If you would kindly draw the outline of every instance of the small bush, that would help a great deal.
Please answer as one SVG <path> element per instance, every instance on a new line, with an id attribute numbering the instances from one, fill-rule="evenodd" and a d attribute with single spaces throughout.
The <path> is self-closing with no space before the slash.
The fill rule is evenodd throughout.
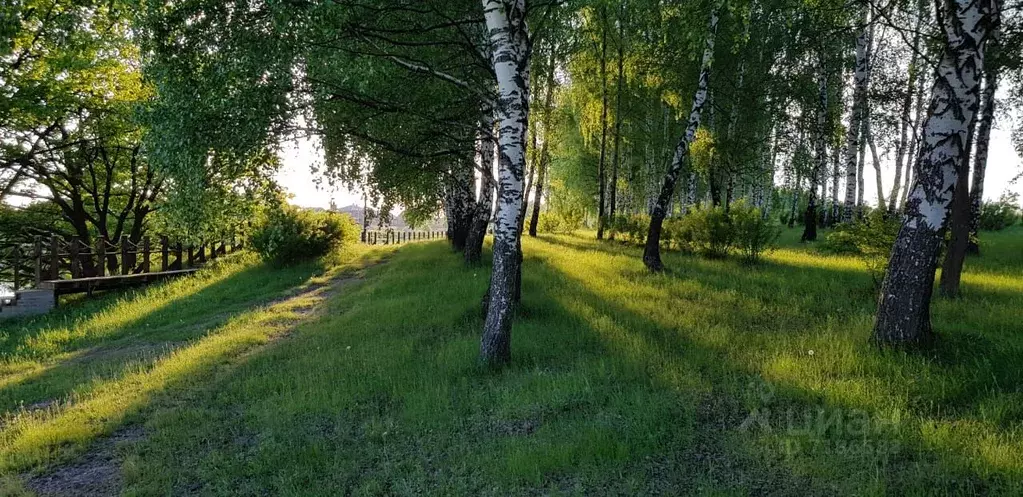
<path id="1" fill-rule="evenodd" d="M 740 252 L 747 262 L 757 262 L 765 251 L 771 249 L 781 233 L 780 227 L 764 217 L 760 209 L 749 205 L 743 201 L 733 203 L 728 213 L 731 218 L 732 232 L 732 243 Z"/>
<path id="2" fill-rule="evenodd" d="M 889 216 L 881 209 L 877 209 L 870 212 L 864 217 L 855 221 L 836 225 L 834 229 L 820 246 L 821 250 L 828 253 L 839 254 L 858 255 L 864 262 L 876 285 L 880 285 L 886 271 L 891 250 L 901 225 L 901 219 L 897 216 Z"/>
<path id="3" fill-rule="evenodd" d="M 614 236 L 619 240 L 642 245 L 645 241 L 649 227 L 650 217 L 643 214 L 634 214 L 632 215 L 620 215 L 616 216 L 611 225 L 611 230 Z"/>
<path id="4" fill-rule="evenodd" d="M 678 232 L 677 237 L 681 247 L 709 257 L 726 257 L 733 240 L 732 223 L 728 212 L 722 207 L 706 207 L 696 206 L 687 214 L 681 218 L 682 224 L 677 228 Z"/>
<path id="5" fill-rule="evenodd" d="M 1013 225 L 1020 219 L 1021 211 L 1018 204 L 1018 196 L 1015 194 L 1003 194 L 999 200 L 995 202 L 984 203 L 981 208 L 979 219 L 979 229 L 989 231 L 1000 231 Z"/>
<path id="6" fill-rule="evenodd" d="M 574 211 L 568 211 L 558 212 L 550 211 L 548 212 L 542 212 L 539 217 L 537 229 L 540 233 L 567 234 L 579 229 L 582 224 L 582 214 Z"/>
<path id="7" fill-rule="evenodd" d="M 259 225 L 252 236 L 251 242 L 253 247 L 265 261 L 275 265 L 287 265 L 324 256 L 333 251 L 357 242 L 359 235 L 359 227 L 351 216 L 330 212 L 318 212 L 298 209 L 290 206 L 284 206 L 270 212 L 264 222 Z"/>

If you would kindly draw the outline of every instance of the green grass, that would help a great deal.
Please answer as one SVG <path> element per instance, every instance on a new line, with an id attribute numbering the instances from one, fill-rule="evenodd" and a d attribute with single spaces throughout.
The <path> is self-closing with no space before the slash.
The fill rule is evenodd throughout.
<path id="1" fill-rule="evenodd" d="M 93 442 L 127 425 L 141 426 L 143 437 L 119 445 L 124 493 L 131 495 L 204 494 L 214 495 L 577 494 L 1003 495 L 1023 494 L 1023 230 L 983 235 L 984 256 L 968 259 L 962 300 L 935 302 L 932 319 L 942 340 L 928 353 L 882 352 L 868 345 L 875 295 L 870 278 L 856 259 L 820 255 L 786 231 L 782 246 L 758 266 L 667 253 L 668 274 L 646 273 L 635 247 L 592 241 L 589 236 L 548 236 L 526 241 L 523 305 L 513 331 L 513 366 L 498 372 L 481 370 L 476 362 L 480 326 L 479 301 L 488 283 L 488 267 L 469 269 L 441 242 L 406 245 L 397 250 L 363 249 L 335 265 L 272 269 L 243 257 L 197 277 L 81 305 L 40 321 L 0 326 L 0 406 L 8 412 L 0 427 L 0 463 L 8 488 L 17 489 L 22 479 L 79 458 Z M 329 292 L 299 293 L 343 272 L 361 270 L 364 277 Z"/>

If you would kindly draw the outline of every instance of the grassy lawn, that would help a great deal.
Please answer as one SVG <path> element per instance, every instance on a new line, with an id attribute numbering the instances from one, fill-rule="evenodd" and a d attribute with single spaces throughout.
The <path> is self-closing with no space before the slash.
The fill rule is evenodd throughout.
<path id="1" fill-rule="evenodd" d="M 467 269 L 443 242 L 360 250 L 335 264 L 272 269 L 242 255 L 194 278 L 70 306 L 42 320 L 0 324 L 0 461 L 0 493 L 32 492 L 47 475 L 76 464 L 110 438 L 117 476 L 106 490 L 132 495 L 651 494 L 909 495 L 1022 494 L 1023 481 L 1023 229 L 983 235 L 984 256 L 967 260 L 963 299 L 937 302 L 932 313 L 941 344 L 928 354 L 880 352 L 868 344 L 874 306 L 874 286 L 858 259 L 822 256 L 797 242 L 798 232 L 785 232 L 783 246 L 758 266 L 668 253 L 664 259 L 671 272 L 652 276 L 642 267 L 639 248 L 593 241 L 589 235 L 526 239 L 523 303 L 513 336 L 513 366 L 500 372 L 482 371 L 475 364 L 481 320 L 479 302 L 488 282 L 489 268 Z"/>

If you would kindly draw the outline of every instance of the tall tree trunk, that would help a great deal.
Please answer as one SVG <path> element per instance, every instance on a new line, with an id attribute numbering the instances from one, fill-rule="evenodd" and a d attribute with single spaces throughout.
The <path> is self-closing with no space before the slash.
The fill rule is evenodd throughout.
<path id="1" fill-rule="evenodd" d="M 479 148 L 479 161 L 481 172 L 480 188 L 473 211 L 473 216 L 464 251 L 464 258 L 467 265 L 479 265 L 482 257 L 482 248 L 492 213 L 494 191 L 495 187 L 492 180 L 496 144 L 494 138 L 494 119 L 488 114 L 482 122 L 478 140 Z"/>
<path id="2" fill-rule="evenodd" d="M 873 336 L 875 342 L 882 345 L 917 345 L 929 342 L 933 337 L 929 311 L 938 253 L 942 242 L 942 234 L 958 181 L 958 176 L 968 152 L 965 148 L 968 131 L 978 111 L 981 72 L 983 68 L 984 50 L 982 43 L 999 21 L 998 0 L 947 0 L 938 5 L 944 10 L 942 23 L 945 39 L 942 56 L 936 71 L 927 118 L 923 126 L 918 169 L 906 207 L 902 225 L 896 239 L 882 286 Z"/>
<path id="3" fill-rule="evenodd" d="M 859 6 L 860 12 L 857 27 L 858 34 L 855 47 L 854 89 L 853 96 L 853 106 L 846 137 L 846 187 L 844 207 L 842 218 L 843 222 L 852 221 L 857 201 L 857 192 L 858 176 L 857 159 L 861 148 L 860 139 L 861 124 L 864 118 L 867 102 L 868 60 L 868 10 L 866 4 L 861 2 Z"/>
<path id="4" fill-rule="evenodd" d="M 614 155 L 609 196 L 609 222 L 614 223 L 617 207 L 617 183 L 621 158 L 620 152 L 622 123 L 621 106 L 623 80 L 624 52 L 623 46 L 624 42 L 624 20 L 621 14 L 621 10 L 625 8 L 623 3 L 620 9 L 618 22 L 619 24 L 617 50 L 617 68 L 615 114 L 615 123 L 613 151 Z M 611 232 L 611 239 L 614 239 L 614 232 Z"/>
<path id="5" fill-rule="evenodd" d="M 660 257 L 660 239 L 663 221 L 666 215 L 669 201 L 674 192 L 677 179 L 688 157 L 690 146 L 694 140 L 698 128 L 703 107 L 707 99 L 709 80 L 711 72 L 720 5 L 720 0 L 712 8 L 708 25 L 708 32 L 701 64 L 701 69 L 697 89 L 695 93 L 686 129 L 676 147 L 671 164 L 665 176 L 657 202 L 654 208 L 648 230 L 643 259 L 645 265 L 652 271 L 663 271 L 663 264 Z"/>
<path id="6" fill-rule="evenodd" d="M 606 217 L 606 153 L 608 102 L 607 59 L 607 30 L 606 7 L 601 7 L 601 24 L 602 35 L 601 48 L 600 71 L 602 82 L 602 103 L 600 152 L 598 166 L 598 198 L 597 239 L 602 240 L 604 236 Z"/>
<path id="7" fill-rule="evenodd" d="M 544 87 L 543 112 L 541 124 L 541 128 L 543 141 L 541 145 L 536 183 L 534 187 L 534 199 L 529 230 L 530 237 L 537 237 L 537 227 L 539 220 L 541 200 L 550 158 L 548 145 L 550 141 L 550 124 L 555 83 L 555 66 L 554 47 L 548 61 L 547 72 Z"/>
<path id="8" fill-rule="evenodd" d="M 483 0 L 484 12 L 493 50 L 493 62 L 498 85 L 497 114 L 499 127 L 498 194 L 494 233 L 493 265 L 487 310 L 480 350 L 480 359 L 484 364 L 495 366 L 508 363 L 511 358 L 511 328 L 519 286 L 522 257 L 519 249 L 518 218 L 521 212 L 523 174 L 525 165 L 526 137 L 529 115 L 529 82 L 530 45 L 527 24 L 526 0 Z"/>
<path id="9" fill-rule="evenodd" d="M 885 209 L 886 204 L 882 180 L 881 162 L 877 151 L 870 123 L 868 119 L 865 123 L 866 130 L 865 131 L 866 138 L 871 152 L 873 165 L 875 172 L 877 196 L 879 209 Z"/>
<path id="10" fill-rule="evenodd" d="M 974 139 L 976 120 L 975 118 L 968 131 L 965 148 L 966 156 L 959 166 L 957 182 L 951 207 L 950 236 L 948 241 L 939 284 L 939 291 L 942 296 L 948 298 L 958 297 L 962 271 L 968 247 L 970 203 L 969 194 L 969 185 L 970 155 Z"/>
<path id="11" fill-rule="evenodd" d="M 912 159 L 906 155 L 909 144 L 909 129 L 912 124 L 912 119 L 911 115 L 915 91 L 920 70 L 918 53 L 920 48 L 923 1 L 918 8 L 913 39 L 911 46 L 912 53 L 908 71 L 908 81 L 901 105 L 900 120 L 900 132 L 899 139 L 895 152 L 895 175 L 892 189 L 888 202 L 888 213 L 895 213 L 898 206 L 902 184 L 903 165 L 908 169 Z"/>
<path id="12" fill-rule="evenodd" d="M 461 252 L 465 250 L 468 236 L 472 226 L 475 209 L 475 202 L 473 191 L 475 186 L 474 169 L 472 165 L 473 158 L 463 161 L 456 161 L 445 179 L 445 186 L 444 207 L 447 220 L 447 237 L 454 250 Z M 364 208 L 364 230 L 368 223 L 367 214 L 368 208 Z"/>
<path id="13" fill-rule="evenodd" d="M 826 147 L 828 96 L 827 77 L 823 55 L 821 56 L 818 80 L 819 93 L 818 100 L 817 119 L 815 133 L 815 165 L 811 173 L 810 190 L 807 206 L 804 217 L 804 230 L 801 237 L 801 242 L 816 241 L 817 237 L 817 215 L 818 183 L 827 166 Z"/>
<path id="14" fill-rule="evenodd" d="M 989 150 L 990 135 L 994 119 L 995 103 L 995 97 L 998 81 L 998 68 L 991 64 L 984 71 L 984 88 L 982 96 L 982 110 L 976 138 L 976 155 L 973 167 L 972 188 L 970 192 L 969 232 L 968 252 L 979 254 L 979 246 L 976 241 L 979 233 L 979 221 L 983 198 L 985 176 Z M 998 31 L 988 43 L 997 42 Z"/>

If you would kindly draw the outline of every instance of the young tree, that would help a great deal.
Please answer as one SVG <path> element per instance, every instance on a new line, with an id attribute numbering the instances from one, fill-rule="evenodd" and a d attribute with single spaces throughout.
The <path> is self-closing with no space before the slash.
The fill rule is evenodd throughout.
<path id="1" fill-rule="evenodd" d="M 873 337 L 877 344 L 892 346 L 921 345 L 933 339 L 929 310 L 937 259 L 944 229 L 960 172 L 968 152 L 965 148 L 968 132 L 978 110 L 981 73 L 984 66 L 984 43 L 1000 19 L 1000 0 L 946 0 L 939 4 L 943 37 L 942 55 L 936 71 L 927 118 L 923 126 L 917 173 L 907 203 L 902 225 L 896 239 L 881 289 Z"/>

